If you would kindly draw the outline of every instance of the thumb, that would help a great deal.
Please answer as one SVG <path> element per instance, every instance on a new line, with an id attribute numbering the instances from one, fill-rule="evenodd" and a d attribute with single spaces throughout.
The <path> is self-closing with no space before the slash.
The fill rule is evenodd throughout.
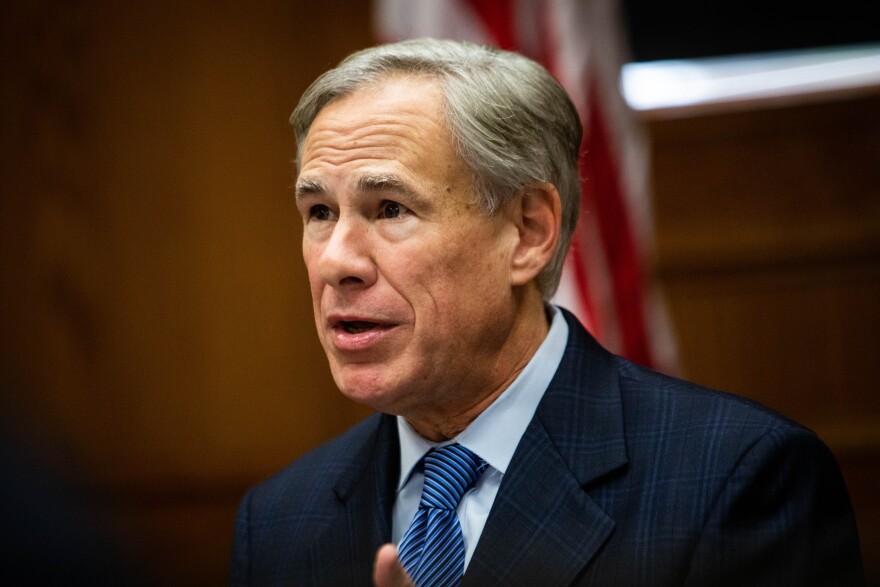
<path id="1" fill-rule="evenodd" d="M 396 547 L 390 543 L 382 546 L 377 552 L 374 564 L 374 571 L 373 578 L 375 587 L 415 587 L 399 560 Z"/>

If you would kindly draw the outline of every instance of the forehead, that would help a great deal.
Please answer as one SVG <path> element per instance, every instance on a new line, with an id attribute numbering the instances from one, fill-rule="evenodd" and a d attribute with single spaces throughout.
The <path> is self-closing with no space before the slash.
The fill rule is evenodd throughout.
<path id="1" fill-rule="evenodd" d="M 349 134 L 355 133 L 371 124 L 384 124 L 405 123 L 432 133 L 447 130 L 443 109 L 444 99 L 443 92 L 439 81 L 431 77 L 414 75 L 395 74 L 386 76 L 358 87 L 350 93 L 333 99 L 319 110 L 311 124 L 303 143 L 304 148 L 315 142 L 317 131 L 323 131 L 330 125 L 337 131 Z"/>
<path id="2" fill-rule="evenodd" d="M 444 101 L 444 93 L 440 80 L 432 76 L 400 72 L 387 74 L 376 79 L 357 86 L 350 92 L 332 99 L 319 110 L 313 122 L 332 113 L 362 111 L 382 112 L 400 114 L 415 112 L 436 115 L 436 122 L 442 122 L 442 109 Z"/>
<path id="3" fill-rule="evenodd" d="M 330 173 L 373 171 L 411 173 L 438 178 L 449 173 L 458 173 L 465 165 L 458 156 L 445 121 L 442 88 L 436 79 L 423 76 L 400 75 L 384 78 L 328 103 L 316 116 L 302 145 L 299 178 Z"/>

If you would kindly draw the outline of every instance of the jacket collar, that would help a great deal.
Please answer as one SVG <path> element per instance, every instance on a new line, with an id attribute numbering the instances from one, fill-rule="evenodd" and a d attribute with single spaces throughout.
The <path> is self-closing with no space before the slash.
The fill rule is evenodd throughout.
<path id="1" fill-rule="evenodd" d="M 627 463 L 627 457 L 618 367 L 613 356 L 598 344 L 570 312 L 562 310 L 570 327 L 569 341 L 563 360 L 538 409 L 536 416 L 578 483 L 584 487 Z"/>
<path id="2" fill-rule="evenodd" d="M 562 362 L 520 444 L 508 469 L 465 577 L 463 585 L 539 584 L 548 587 L 570 585 L 613 533 L 614 523 L 590 497 L 586 490 L 627 463 L 618 375 L 613 357 L 596 343 L 571 314 L 565 312 L 570 328 L 569 342 Z"/>

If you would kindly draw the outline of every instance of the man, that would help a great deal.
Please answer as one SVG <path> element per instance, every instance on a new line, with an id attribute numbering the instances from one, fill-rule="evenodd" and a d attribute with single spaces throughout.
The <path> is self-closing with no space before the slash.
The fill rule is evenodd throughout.
<path id="1" fill-rule="evenodd" d="M 568 312 L 549 305 L 578 215 L 580 122 L 566 94 L 541 66 L 516 54 L 449 41 L 417 40 L 357 52 L 312 84 L 291 117 L 298 137 L 296 203 L 304 221 L 303 253 L 309 276 L 317 329 L 336 383 L 344 394 L 381 412 L 308 454 L 247 494 L 238 515 L 231 584 L 274 585 L 419 585 L 851 585 L 862 581 L 858 541 L 846 490 L 831 454 L 811 432 L 753 403 L 651 372 L 603 350 Z"/>

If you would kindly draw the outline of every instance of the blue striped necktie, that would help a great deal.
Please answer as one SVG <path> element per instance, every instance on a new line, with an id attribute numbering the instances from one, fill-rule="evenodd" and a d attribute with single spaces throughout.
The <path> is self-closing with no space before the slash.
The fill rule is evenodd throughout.
<path id="1" fill-rule="evenodd" d="M 425 482 L 418 510 L 398 549 L 400 560 L 417 587 L 448 587 L 460 585 L 464 570 L 465 551 L 461 528 L 455 511 L 462 497 L 474 484 L 486 466 L 485 462 L 465 447 L 454 444 L 431 450 L 424 458 Z"/>

